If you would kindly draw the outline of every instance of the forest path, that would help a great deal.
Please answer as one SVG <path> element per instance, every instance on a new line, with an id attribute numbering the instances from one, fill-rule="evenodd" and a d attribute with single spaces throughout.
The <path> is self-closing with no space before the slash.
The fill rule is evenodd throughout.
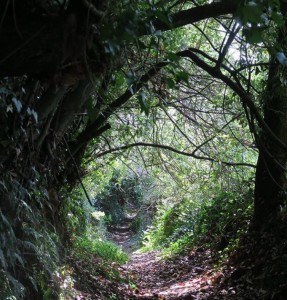
<path id="1" fill-rule="evenodd" d="M 159 252 L 137 253 L 133 253 L 129 262 L 123 266 L 123 272 L 129 276 L 134 285 L 132 289 L 129 290 L 130 296 L 139 299 L 164 299 L 168 300 L 175 299 L 225 299 L 224 291 L 217 292 L 217 286 L 223 277 L 222 273 L 212 267 L 213 261 L 209 250 L 200 249 L 200 250 L 190 252 L 190 253 L 172 260 L 162 260 Z"/>
<path id="2" fill-rule="evenodd" d="M 117 225 L 109 227 L 109 239 L 120 245 L 122 249 L 131 255 L 128 263 L 120 267 L 120 272 L 131 282 L 126 286 L 127 292 L 126 299 L 164 299 L 168 300 L 175 299 L 202 299 L 227 299 L 224 290 L 217 291 L 217 287 L 223 277 L 223 273 L 213 268 L 214 260 L 209 250 L 203 249 L 197 249 L 175 259 L 165 260 L 161 259 L 160 251 L 155 251 L 144 253 L 133 252 L 133 245 L 132 238 L 134 234 L 130 228 L 131 222 L 134 216 L 130 216 Z M 229 296 L 228 299 L 232 299 L 229 292 Z"/>
<path id="3" fill-rule="evenodd" d="M 135 219 L 137 212 L 136 210 L 131 210 L 121 222 L 115 225 L 110 225 L 108 228 L 108 233 L 107 238 L 115 243 L 121 247 L 123 251 L 124 251 L 129 254 L 131 254 L 134 250 L 135 242 L 132 240 L 135 235 L 135 234 L 131 228 L 132 221 Z"/>

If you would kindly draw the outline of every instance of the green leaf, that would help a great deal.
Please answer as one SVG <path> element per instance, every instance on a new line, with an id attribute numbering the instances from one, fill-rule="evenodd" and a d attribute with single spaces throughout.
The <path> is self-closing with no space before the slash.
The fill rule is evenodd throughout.
<path id="1" fill-rule="evenodd" d="M 36 244 L 35 246 L 32 242 L 28 241 L 22 241 L 22 244 L 25 249 L 30 251 L 34 251 L 36 254 L 37 250 Z"/>
<path id="2" fill-rule="evenodd" d="M 13 112 L 13 108 L 12 104 L 8 104 L 10 105 L 7 105 L 6 110 L 6 112 Z"/>
<path id="3" fill-rule="evenodd" d="M 147 49 L 148 48 L 146 44 L 140 40 L 137 41 L 137 46 L 141 49 Z"/>
<path id="4" fill-rule="evenodd" d="M 141 91 L 138 96 L 139 104 L 140 102 L 141 112 L 144 112 L 146 116 L 148 116 L 150 111 L 150 108 L 148 102 L 146 100 L 146 94 L 143 92 L 145 91 Z"/>
<path id="5" fill-rule="evenodd" d="M 245 25 L 249 22 L 254 23 L 261 23 L 262 19 L 261 17 L 263 13 L 263 7 L 257 3 L 254 3 L 254 1 L 250 1 L 249 3 L 241 8 L 239 12 L 240 18 L 243 25 Z"/>
<path id="6" fill-rule="evenodd" d="M 28 106 L 27 111 L 28 115 L 33 116 L 34 119 L 37 124 L 38 122 L 38 116 L 37 112 L 32 109 L 29 107 Z"/>
<path id="7" fill-rule="evenodd" d="M 16 259 L 21 265 L 22 266 L 24 266 L 24 262 L 20 255 L 16 253 L 14 253 L 14 255 Z"/>
<path id="8" fill-rule="evenodd" d="M 137 80 L 137 78 L 134 73 L 130 72 L 129 71 L 126 75 L 126 81 L 128 86 L 130 86 L 134 84 Z"/>
<path id="9" fill-rule="evenodd" d="M 8 190 L 4 182 L 5 181 L 0 181 L 0 184 L 5 191 L 9 191 Z M 7 146 L 8 142 L 6 145 L 5 140 L 3 143 L 1 140 L 0 144 L 4 146 Z"/>
<path id="10" fill-rule="evenodd" d="M 185 71 L 180 71 L 176 73 L 176 78 L 177 82 L 182 81 L 188 84 L 189 77 L 189 73 Z"/>
<path id="11" fill-rule="evenodd" d="M 44 292 L 43 299 L 46 300 L 50 300 L 52 298 L 53 292 L 51 288 L 49 288 Z"/>
<path id="12" fill-rule="evenodd" d="M 281 13 L 273 11 L 271 14 L 271 18 L 278 26 L 282 26 L 284 23 L 284 19 Z"/>
<path id="13" fill-rule="evenodd" d="M 36 291 L 38 291 L 38 288 L 36 280 L 31 276 L 29 276 L 29 279 L 33 286 Z"/>
<path id="14" fill-rule="evenodd" d="M 175 87 L 176 83 L 173 79 L 169 78 L 166 78 L 165 80 L 169 89 L 173 89 Z"/>
<path id="15" fill-rule="evenodd" d="M 20 200 L 20 204 L 21 203 L 23 208 L 26 209 L 27 212 L 33 213 L 33 211 L 32 207 L 28 205 L 26 201 Z"/>
<path id="16" fill-rule="evenodd" d="M 114 56 L 118 54 L 120 50 L 121 46 L 120 45 L 117 41 L 110 39 L 108 39 L 104 42 L 105 46 L 105 52 L 110 54 Z"/>
<path id="17" fill-rule="evenodd" d="M 155 11 L 154 16 L 155 14 L 156 19 L 157 18 L 165 24 L 171 28 L 172 28 L 172 21 L 170 15 L 165 12 L 161 11 Z"/>
<path id="18" fill-rule="evenodd" d="M 3 87 L 1 87 L 0 90 L 0 94 L 6 95 L 10 94 L 10 92 L 7 88 Z"/>
<path id="19" fill-rule="evenodd" d="M 263 29 L 259 27 L 254 27 L 256 28 L 246 28 L 243 30 L 243 34 L 245 35 L 247 42 L 249 42 L 251 44 L 259 43 L 263 41 L 264 41 L 263 33 Z"/>
<path id="20" fill-rule="evenodd" d="M 1 210 L 0 209 L 0 218 L 3 220 L 1 220 L 3 224 L 7 226 L 9 229 L 11 226 L 7 218 L 2 214 Z"/>
<path id="21" fill-rule="evenodd" d="M 173 62 L 178 62 L 180 59 L 180 57 L 174 53 L 173 52 L 169 52 L 167 55 L 167 59 Z"/>

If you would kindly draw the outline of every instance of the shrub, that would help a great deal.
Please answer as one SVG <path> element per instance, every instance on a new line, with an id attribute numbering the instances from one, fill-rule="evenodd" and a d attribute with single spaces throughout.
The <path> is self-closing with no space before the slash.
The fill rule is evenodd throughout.
<path id="1" fill-rule="evenodd" d="M 160 208 L 152 226 L 145 232 L 145 245 L 148 250 L 159 247 L 165 246 L 165 254 L 178 253 L 184 251 L 187 247 L 205 244 L 218 250 L 222 250 L 228 247 L 232 248 L 238 241 L 242 233 L 247 230 L 249 220 L 250 220 L 252 208 L 252 190 L 247 187 L 245 193 L 238 191 L 224 192 L 220 191 L 213 198 L 197 203 L 189 199 L 185 199 L 180 203 L 176 204 L 172 207 L 167 208 L 163 206 Z"/>
<path id="2" fill-rule="evenodd" d="M 225 249 L 231 242 L 235 242 L 239 237 L 247 228 L 251 216 L 252 208 L 252 189 L 247 189 L 245 193 L 229 192 L 222 192 L 215 196 L 210 203 L 207 203 L 203 206 L 198 215 L 194 233 L 198 240 L 204 240 L 219 250 Z"/>

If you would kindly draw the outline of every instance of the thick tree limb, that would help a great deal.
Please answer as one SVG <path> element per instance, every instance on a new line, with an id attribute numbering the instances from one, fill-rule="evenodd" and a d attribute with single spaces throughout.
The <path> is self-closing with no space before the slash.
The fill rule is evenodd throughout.
<path id="1" fill-rule="evenodd" d="M 86 147 L 88 143 L 91 139 L 91 137 L 89 140 L 88 136 L 86 138 L 83 134 L 82 136 L 83 141 L 80 145 L 77 141 L 76 143 L 73 142 L 71 147 L 71 151 L 73 156 L 77 154 L 79 150 L 85 150 Z M 96 130 L 96 132 L 94 133 L 92 138 L 95 138 L 101 135 L 106 131 L 110 129 L 111 129 L 111 125 L 108 123 L 107 123 L 103 125 L 103 126 Z M 70 158 L 68 158 L 66 162 L 69 162 L 70 160 Z M 89 135 L 89 132 L 85 132 L 88 134 L 86 135 Z"/>
<path id="2" fill-rule="evenodd" d="M 66 54 L 72 62 L 85 52 L 83 48 L 85 47 L 84 36 L 75 36 L 80 39 L 76 47 L 73 44 L 65 46 L 64 40 L 69 31 L 67 33 L 67 20 L 62 16 L 58 17 L 36 16 L 33 18 L 28 18 L 20 24 L 22 39 L 12 25 L 1 29 L 0 37 L 2 45 L 0 52 L 0 74 L 3 76 L 20 76 L 24 74 L 35 76 L 41 74 L 53 76 L 58 70 Z M 224 1 L 203 5 L 184 10 L 171 15 L 172 23 L 170 26 L 158 19 L 150 21 L 154 30 L 159 30 L 164 31 L 180 27 L 203 20 L 235 13 L 238 5 L 236 1 L 224 0 Z M 81 0 L 84 6 L 99 18 L 105 18 L 104 13 L 94 6 L 90 0 Z M 139 36 L 153 33 L 146 26 L 148 20 L 143 20 L 141 28 L 137 35 Z M 6 17 L 7 24 L 13 24 L 13 20 Z M 63 49 L 68 50 L 69 53 L 63 53 Z M 71 57 L 70 52 L 73 54 Z M 41 28 L 38 30 L 34 29 Z"/>
<path id="3" fill-rule="evenodd" d="M 154 21 L 153 24 L 156 30 L 166 31 L 169 30 L 180 27 L 197 22 L 202 20 L 216 17 L 229 14 L 233 14 L 236 12 L 238 5 L 238 1 L 224 1 L 216 2 L 209 4 L 191 8 L 187 10 L 181 11 L 172 15 L 172 26 L 169 26 L 165 23 L 159 20 Z"/>

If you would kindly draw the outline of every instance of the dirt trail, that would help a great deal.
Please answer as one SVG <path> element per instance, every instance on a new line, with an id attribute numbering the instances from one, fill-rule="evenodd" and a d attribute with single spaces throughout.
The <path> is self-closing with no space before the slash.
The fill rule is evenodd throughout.
<path id="1" fill-rule="evenodd" d="M 131 224 L 134 219 L 136 216 L 136 211 L 132 211 L 118 224 L 109 226 L 108 229 L 108 233 L 107 238 L 112 241 L 114 242 L 122 248 L 122 250 L 129 254 L 130 254 L 135 250 L 134 243 L 132 239 L 135 235 L 135 234 L 131 229 Z"/>
<path id="2" fill-rule="evenodd" d="M 131 241 L 130 241 L 133 235 L 133 233 L 130 229 L 129 225 L 126 223 L 122 223 L 116 226 L 110 226 L 109 229 L 108 239 L 111 240 L 117 244 L 122 248 L 122 250 L 128 253 L 130 253 L 134 250 L 132 250 L 132 245 Z"/>
<path id="3" fill-rule="evenodd" d="M 286 273 L 278 273 L 275 262 L 278 257 L 281 264 L 281 259 L 286 253 L 283 248 L 278 256 L 273 256 L 276 243 L 275 238 L 269 246 L 269 251 L 263 257 L 257 254 L 267 251 L 256 233 L 250 234 L 249 241 L 244 248 L 240 248 L 241 253 L 234 252 L 229 261 L 222 261 L 222 256 L 215 252 L 202 248 L 195 249 L 173 259 L 163 260 L 159 252 L 138 253 L 134 251 L 134 234 L 131 229 L 132 218 L 126 218 L 122 223 L 110 228 L 109 239 L 119 244 L 125 251 L 129 253 L 130 259 L 126 265 L 113 264 L 112 268 L 107 264 L 102 265 L 97 256 L 91 256 L 93 262 L 91 265 L 90 260 L 71 257 L 70 265 L 73 266 L 73 275 L 75 279 L 75 286 L 67 292 L 77 296 L 64 299 L 76 300 L 107 300 L 114 299 L 119 300 L 154 299 L 177 300 L 249 300 L 253 299 L 268 300 L 286 300 Z M 258 247 L 253 246 L 255 237 L 258 241 Z M 215 266 L 219 264 L 219 258 L 221 262 L 221 269 Z M 269 265 L 265 265 L 269 258 Z M 254 278 L 254 269 L 257 273 Z M 268 234 L 268 242 L 270 237 Z"/>
<path id="4" fill-rule="evenodd" d="M 175 260 L 166 261 L 161 259 L 160 252 L 137 253 L 133 251 L 132 239 L 133 233 L 130 229 L 130 225 L 131 219 L 126 219 L 120 224 L 109 229 L 110 233 L 108 237 L 121 246 L 123 250 L 130 254 L 130 260 L 126 265 L 122 266 L 121 271 L 130 278 L 130 285 L 127 289 L 127 299 L 193 299 L 226 299 L 225 291 L 216 292 L 216 287 L 220 282 L 223 276 L 221 272 L 212 268 L 213 260 L 209 251 L 204 249 L 193 251 Z M 229 292 L 228 299 L 232 299 Z"/>
<path id="5" fill-rule="evenodd" d="M 160 252 L 152 252 L 140 254 L 133 253 L 129 262 L 124 268 L 134 280 L 136 287 L 130 294 L 140 299 L 216 299 L 224 299 L 224 290 L 218 294 L 216 290 L 216 286 L 220 281 L 223 275 L 220 271 L 216 271 L 212 266 L 213 261 L 208 250 L 193 251 L 187 255 L 177 259 L 168 261 L 160 260 Z"/>

